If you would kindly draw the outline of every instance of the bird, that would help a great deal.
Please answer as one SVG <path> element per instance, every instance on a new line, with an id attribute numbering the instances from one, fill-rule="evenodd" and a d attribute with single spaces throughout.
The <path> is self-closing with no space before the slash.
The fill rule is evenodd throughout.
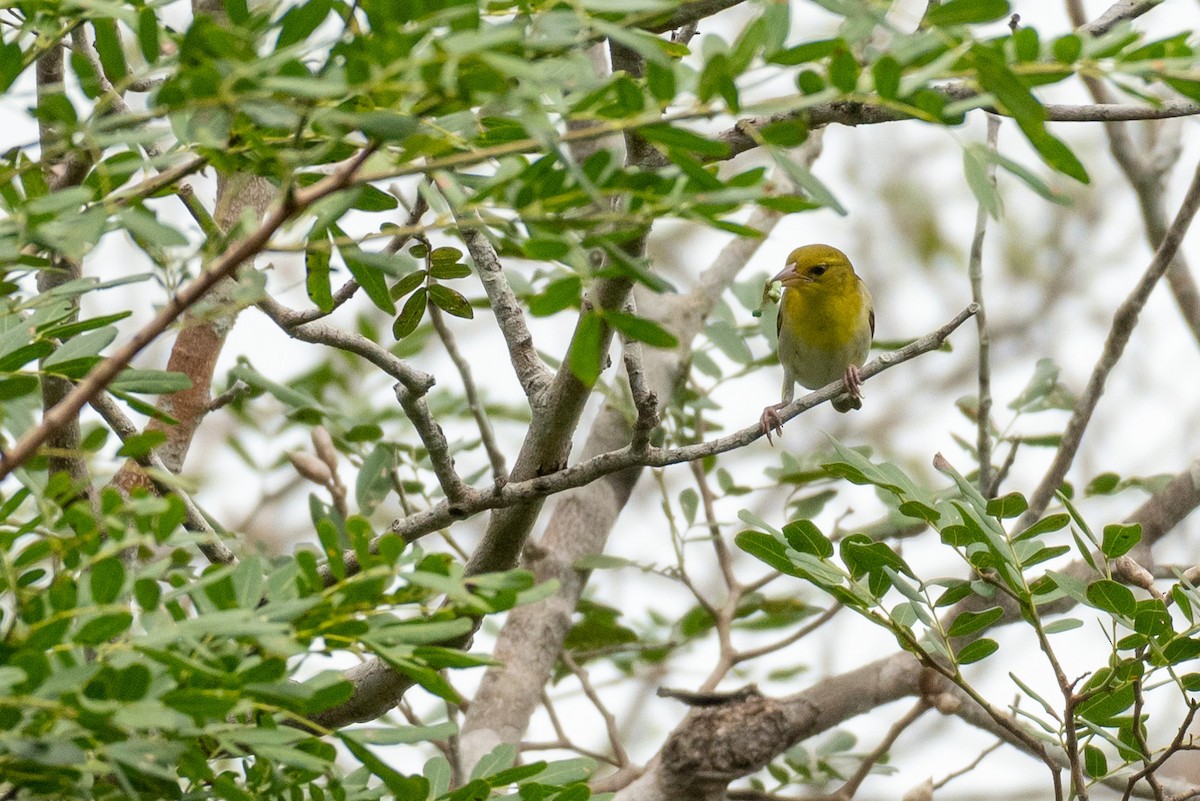
<path id="1" fill-rule="evenodd" d="M 782 437 L 782 422 L 777 413 L 793 401 L 796 381 L 809 389 L 818 389 L 839 379 L 844 379 L 846 391 L 833 399 L 832 406 L 841 413 L 862 407 L 861 377 L 859 369 L 867 357 L 875 330 L 875 317 L 871 295 L 862 279 L 858 276 L 846 254 L 831 245 L 812 244 L 797 248 L 790 253 L 783 269 L 768 282 L 767 290 L 776 282 L 782 283 L 783 290 L 777 322 L 779 360 L 784 369 L 781 403 L 765 407 L 760 418 L 761 429 L 771 444 L 772 431 Z"/>

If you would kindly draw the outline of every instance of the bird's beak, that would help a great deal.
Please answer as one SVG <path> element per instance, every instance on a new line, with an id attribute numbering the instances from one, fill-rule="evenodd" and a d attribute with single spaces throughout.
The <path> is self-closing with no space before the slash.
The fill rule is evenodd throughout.
<path id="1" fill-rule="evenodd" d="M 789 262 L 781 271 L 772 278 L 768 285 L 772 284 L 776 282 L 780 282 L 787 286 L 793 285 L 804 280 L 804 276 L 797 271 L 795 263 Z"/>

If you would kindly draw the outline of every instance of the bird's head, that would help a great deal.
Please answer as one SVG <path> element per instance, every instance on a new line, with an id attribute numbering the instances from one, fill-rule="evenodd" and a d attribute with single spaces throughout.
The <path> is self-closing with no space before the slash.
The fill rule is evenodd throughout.
<path id="1" fill-rule="evenodd" d="M 856 274 L 847 256 L 839 250 L 831 246 L 820 244 L 814 244 L 796 248 L 788 257 L 784 268 L 769 283 L 780 282 L 786 287 L 798 288 L 811 287 L 836 286 L 850 279 Z"/>

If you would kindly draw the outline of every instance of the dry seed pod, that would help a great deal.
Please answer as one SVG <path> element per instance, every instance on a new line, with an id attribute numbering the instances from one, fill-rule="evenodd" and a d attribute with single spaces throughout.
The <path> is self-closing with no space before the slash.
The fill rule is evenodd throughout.
<path id="1" fill-rule="evenodd" d="M 327 486 L 333 482 L 333 475 L 326 463 L 313 455 L 302 452 L 289 452 L 287 456 L 300 475 L 309 480 L 322 486 Z"/>

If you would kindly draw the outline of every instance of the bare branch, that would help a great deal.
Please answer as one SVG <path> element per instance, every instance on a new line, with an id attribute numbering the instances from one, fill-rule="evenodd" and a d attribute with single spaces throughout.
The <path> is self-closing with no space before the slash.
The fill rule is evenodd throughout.
<path id="1" fill-rule="evenodd" d="M 700 20 L 737 5 L 744 0 L 694 0 L 680 4 L 667 18 L 645 26 L 646 30 L 657 33 L 665 32 L 692 25 Z"/>
<path id="2" fill-rule="evenodd" d="M 597 455 L 571 467 L 528 479 L 513 481 L 494 491 L 482 492 L 468 488 L 456 516 L 451 514 L 445 502 L 396 521 L 391 525 L 391 532 L 411 541 L 451 524 L 454 520 L 487 510 L 509 507 L 589 484 L 605 476 L 634 467 L 661 467 L 688 462 L 740 448 L 762 438 L 761 426 L 756 423 L 721 438 L 674 449 L 652 448 L 640 451 L 627 447 Z M 938 349 L 954 330 L 975 313 L 974 305 L 967 307 L 948 323 L 898 350 L 885 353 L 863 367 L 861 373 L 864 380 L 925 353 Z M 840 379 L 826 387 L 803 396 L 781 410 L 780 417 L 786 421 L 844 392 Z M 348 573 L 356 569 L 357 562 L 352 551 L 344 554 Z"/>
<path id="3" fill-rule="evenodd" d="M 1029 507 L 1017 528 L 1024 528 L 1038 519 L 1061 484 L 1075 457 L 1087 426 L 1098 402 L 1108 376 L 1122 355 L 1136 325 L 1138 317 L 1151 291 L 1174 257 L 1195 214 L 1200 207 L 1200 163 L 1179 210 L 1144 274 L 1116 312 L 1102 353 L 1068 423 L 1053 463 L 1029 500 Z"/>
<path id="4" fill-rule="evenodd" d="M 344 331 L 320 322 L 298 322 L 304 316 L 284 306 L 274 299 L 267 296 L 256 305 L 265 314 L 289 336 L 300 341 L 332 347 L 359 355 L 399 382 L 409 391 L 416 394 L 425 394 L 434 384 L 434 377 L 412 367 L 378 344 L 360 335 Z"/>
<path id="5" fill-rule="evenodd" d="M 1077 30 L 1082 33 L 1086 33 L 1096 37 L 1103 35 L 1121 22 L 1133 20 L 1143 15 L 1161 4 L 1163 0 L 1120 0 L 1092 22 L 1079 26 Z"/>
<path id="6" fill-rule="evenodd" d="M 569 652 L 564 651 L 562 655 L 563 660 L 579 682 L 585 695 L 596 709 L 604 721 L 610 745 L 618 767 L 624 767 L 630 764 L 630 760 L 623 746 L 615 718 L 605 705 L 593 686 L 586 670 L 577 664 Z"/>
<path id="7" fill-rule="evenodd" d="M 552 376 L 538 355 L 519 303 L 503 272 L 503 268 L 491 243 L 479 228 L 465 225 L 460 222 L 460 234 L 472 257 L 499 327 L 508 347 L 510 358 L 524 392 L 531 403 L 536 403 L 551 382 Z"/>
<path id="8" fill-rule="evenodd" d="M 989 213 L 982 199 L 978 206 L 974 234 L 970 251 L 968 272 L 970 280 L 973 301 L 979 307 L 975 317 L 978 343 L 978 368 L 977 451 L 979 466 L 978 482 L 981 493 L 988 498 L 992 493 L 992 452 L 991 419 L 992 398 L 991 393 L 990 335 L 987 324 L 986 308 L 983 297 L 983 246 Z M 992 152 L 996 151 L 1000 120 L 996 115 L 988 115 L 987 146 Z M 988 183 L 995 189 L 995 164 L 993 160 L 986 167 Z"/>
<path id="9" fill-rule="evenodd" d="M 431 322 L 449 356 L 457 369 L 463 386 L 468 408 L 475 419 L 482 443 L 488 456 L 492 468 L 493 478 L 498 485 L 507 481 L 507 470 L 505 457 L 496 442 L 493 430 L 475 384 L 470 365 L 459 350 L 453 333 L 447 325 L 440 308 L 431 303 L 428 307 Z"/>

